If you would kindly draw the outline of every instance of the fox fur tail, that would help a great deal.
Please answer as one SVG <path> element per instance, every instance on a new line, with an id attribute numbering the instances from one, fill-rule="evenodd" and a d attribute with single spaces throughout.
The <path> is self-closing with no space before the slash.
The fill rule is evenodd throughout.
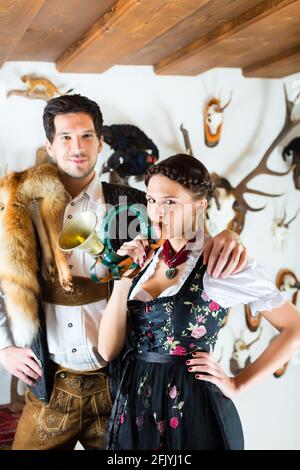
<path id="1" fill-rule="evenodd" d="M 0 283 L 4 296 L 10 328 L 16 345 L 21 347 L 29 346 L 39 330 L 38 302 L 39 288 L 37 277 L 37 268 L 36 243 L 34 227 L 30 215 L 29 204 L 30 200 L 47 198 L 62 205 L 65 200 L 65 190 L 59 179 L 56 168 L 49 164 L 44 164 L 19 173 L 11 173 L 0 179 L 0 220 Z"/>

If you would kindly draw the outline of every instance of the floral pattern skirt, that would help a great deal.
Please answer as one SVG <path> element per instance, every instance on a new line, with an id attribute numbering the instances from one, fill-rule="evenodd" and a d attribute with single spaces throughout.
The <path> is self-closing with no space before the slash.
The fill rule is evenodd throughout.
<path id="1" fill-rule="evenodd" d="M 107 449 L 114 450 L 157 450 L 161 449 L 170 450 L 197 450 L 244 449 L 243 433 L 238 413 L 231 399 L 227 398 L 214 384 L 196 379 L 193 373 L 188 372 L 185 364 L 151 363 L 135 359 L 127 373 L 126 385 L 119 389 L 124 391 L 117 396 L 112 415 Z"/>

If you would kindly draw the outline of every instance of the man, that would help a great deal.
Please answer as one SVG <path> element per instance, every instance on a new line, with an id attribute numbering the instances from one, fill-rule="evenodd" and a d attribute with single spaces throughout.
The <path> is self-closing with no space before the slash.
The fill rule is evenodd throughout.
<path id="1" fill-rule="evenodd" d="M 73 449 L 78 440 L 87 449 L 103 448 L 106 423 L 110 413 L 112 402 L 111 393 L 117 381 L 114 364 L 107 365 L 97 352 L 97 339 L 101 313 L 106 305 L 109 294 L 108 285 L 96 284 L 91 287 L 90 275 L 91 257 L 82 251 L 74 250 L 69 259 L 75 285 L 78 280 L 78 287 L 73 296 L 63 294 L 50 285 L 41 280 L 43 302 L 40 302 L 40 334 L 29 348 L 15 347 L 3 309 L 0 315 L 0 363 L 12 374 L 25 382 L 29 388 L 26 393 L 26 402 L 14 440 L 13 449 Z M 82 211 L 93 210 L 101 217 L 105 212 L 107 204 L 118 204 L 120 196 L 126 196 L 128 203 L 146 203 L 144 193 L 133 188 L 99 182 L 95 173 L 95 166 L 103 145 L 102 130 L 103 121 L 101 111 L 96 103 L 81 95 L 65 95 L 49 101 L 44 111 L 43 119 L 46 136 L 46 148 L 60 170 L 63 183 L 70 197 L 64 216 L 64 223 Z M 226 231 L 205 243 L 204 260 L 209 274 L 225 277 L 233 272 L 238 272 L 245 266 L 247 259 L 246 251 L 233 232 Z M 98 276 L 103 276 L 107 273 L 105 265 L 97 264 Z"/>

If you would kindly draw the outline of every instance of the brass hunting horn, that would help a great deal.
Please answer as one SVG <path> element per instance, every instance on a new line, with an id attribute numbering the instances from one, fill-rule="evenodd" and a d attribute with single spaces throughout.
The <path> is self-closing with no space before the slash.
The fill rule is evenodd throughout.
<path id="1" fill-rule="evenodd" d="M 140 232 L 144 238 L 147 238 L 151 249 L 156 249 L 162 244 L 163 240 L 155 240 L 153 229 L 149 223 L 147 213 L 144 207 L 138 204 L 120 204 L 111 208 L 105 215 L 101 221 L 99 221 L 96 213 L 92 211 L 87 211 L 77 215 L 64 226 L 60 234 L 58 243 L 61 250 L 65 252 L 69 252 L 76 249 L 82 250 L 90 254 L 96 260 L 91 267 L 91 279 L 96 282 L 108 282 L 112 279 L 119 279 L 130 269 L 135 269 L 129 277 L 133 277 L 140 269 L 139 265 L 133 262 L 131 258 L 126 256 L 119 256 L 113 248 L 110 237 L 111 228 L 116 221 L 116 217 L 121 213 L 125 211 L 134 215 L 138 220 L 140 227 Z M 100 262 L 108 267 L 109 271 L 109 275 L 99 279 L 96 274 L 95 267 L 98 262 Z"/>

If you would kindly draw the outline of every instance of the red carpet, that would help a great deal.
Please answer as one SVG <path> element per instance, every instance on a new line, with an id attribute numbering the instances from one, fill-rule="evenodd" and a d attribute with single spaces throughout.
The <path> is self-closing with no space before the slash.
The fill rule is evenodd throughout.
<path id="1" fill-rule="evenodd" d="M 7 405 L 1 405 L 0 408 L 0 448 L 10 446 L 13 440 L 16 430 L 18 421 L 21 415 L 21 412 L 14 412 L 10 411 Z"/>

